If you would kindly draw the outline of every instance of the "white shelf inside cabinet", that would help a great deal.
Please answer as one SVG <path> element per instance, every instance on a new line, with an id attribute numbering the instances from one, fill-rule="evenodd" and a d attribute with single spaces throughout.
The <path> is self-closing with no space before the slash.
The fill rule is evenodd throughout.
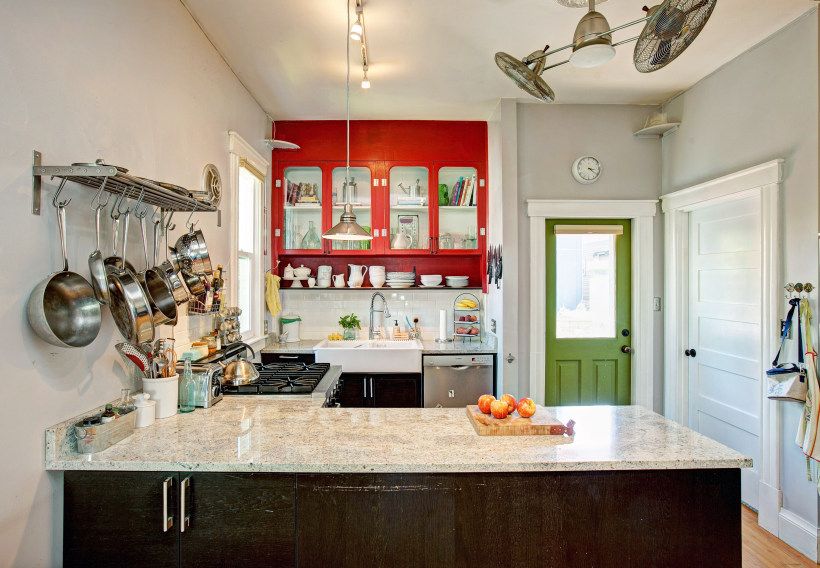
<path id="1" fill-rule="evenodd" d="M 668 123 L 647 127 L 639 130 L 633 133 L 634 136 L 642 138 L 661 138 L 675 131 L 679 128 L 680 124 L 678 121 L 674 123 Z"/>
<path id="2" fill-rule="evenodd" d="M 307 204 L 305 205 L 285 205 L 284 209 L 302 210 L 319 209 L 323 208 L 321 204 Z"/>
<path id="3" fill-rule="evenodd" d="M 419 210 L 427 210 L 429 206 L 425 205 L 404 205 L 398 204 L 394 205 L 390 205 L 391 210 L 410 210 L 410 211 L 414 210 L 418 211 Z"/>

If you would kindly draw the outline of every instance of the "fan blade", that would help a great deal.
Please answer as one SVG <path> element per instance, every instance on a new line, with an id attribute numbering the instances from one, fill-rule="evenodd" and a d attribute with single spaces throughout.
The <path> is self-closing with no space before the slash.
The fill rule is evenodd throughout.
<path id="1" fill-rule="evenodd" d="M 555 98 L 554 92 L 538 74 L 520 60 L 504 52 L 499 52 L 495 54 L 495 61 L 498 67 L 520 88 L 539 100 L 549 103 L 553 102 Z"/>
<path id="2" fill-rule="evenodd" d="M 633 57 L 633 61 L 637 70 L 644 73 L 652 72 L 662 68 L 675 59 L 693 42 L 705 25 L 714 10 L 717 0 L 698 0 L 692 4 L 693 0 L 665 0 L 662 4 L 649 10 L 650 16 L 636 43 Z"/>

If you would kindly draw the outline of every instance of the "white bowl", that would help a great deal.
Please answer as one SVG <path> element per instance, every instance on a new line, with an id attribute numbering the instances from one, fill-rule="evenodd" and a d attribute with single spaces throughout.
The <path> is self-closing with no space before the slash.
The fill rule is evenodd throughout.
<path id="1" fill-rule="evenodd" d="M 440 284 L 442 280 L 442 275 L 422 275 L 420 278 L 422 285 L 429 286 L 435 286 Z"/>

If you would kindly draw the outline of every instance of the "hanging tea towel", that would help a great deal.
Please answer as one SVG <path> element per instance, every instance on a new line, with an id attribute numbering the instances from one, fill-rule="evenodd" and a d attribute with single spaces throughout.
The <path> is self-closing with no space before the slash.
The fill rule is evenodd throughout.
<path id="1" fill-rule="evenodd" d="M 811 460 L 820 461 L 820 443 L 818 443 L 818 428 L 820 424 L 820 385 L 818 379 L 816 364 L 817 354 L 814 349 L 811 338 L 811 311 L 808 300 L 802 299 L 800 308 L 803 317 L 801 321 L 806 339 L 806 356 L 805 360 L 808 383 L 808 390 L 804 410 L 801 414 L 796 442 L 802 449 L 807 458 L 807 468 L 809 480 L 811 480 Z M 818 479 L 818 490 L 820 493 L 820 479 Z"/>
<path id="2" fill-rule="evenodd" d="M 273 318 L 282 310 L 282 308 L 279 293 L 279 285 L 281 278 L 277 275 L 268 272 L 266 276 L 266 291 L 265 296 L 267 308 Z"/>

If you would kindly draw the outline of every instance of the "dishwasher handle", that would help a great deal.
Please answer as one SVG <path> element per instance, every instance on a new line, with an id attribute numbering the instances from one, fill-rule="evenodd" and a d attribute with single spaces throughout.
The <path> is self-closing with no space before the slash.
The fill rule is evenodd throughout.
<path id="1" fill-rule="evenodd" d="M 463 371 L 476 366 L 468 365 L 464 365 L 458 366 L 454 365 L 449 367 L 451 369 L 457 371 Z"/>

